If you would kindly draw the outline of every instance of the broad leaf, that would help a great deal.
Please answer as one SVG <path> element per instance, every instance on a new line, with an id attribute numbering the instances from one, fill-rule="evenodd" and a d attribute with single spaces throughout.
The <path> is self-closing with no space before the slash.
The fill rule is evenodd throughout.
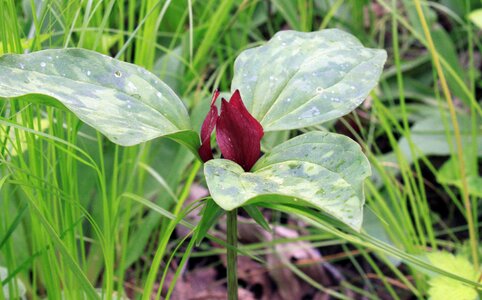
<path id="1" fill-rule="evenodd" d="M 291 203 L 297 205 L 306 205 L 319 209 L 359 231 L 362 220 L 362 209 L 364 201 L 362 188 L 364 178 L 370 175 L 370 167 L 367 160 L 356 143 L 345 136 L 326 132 L 310 132 L 283 143 L 276 147 L 257 162 L 251 172 L 246 172 L 238 165 L 232 161 L 221 159 L 210 160 L 205 165 L 204 169 L 207 183 L 213 200 L 226 211 L 249 204 L 270 201 L 279 201 Z"/>
<path id="2" fill-rule="evenodd" d="M 481 29 L 482 29 L 482 9 L 478 9 L 473 11 L 468 15 L 468 17 L 475 25 Z"/>
<path id="3" fill-rule="evenodd" d="M 389 225 L 369 207 L 364 210 L 363 223 L 362 229 L 365 233 L 374 238 L 388 245 L 403 249 L 403 245 L 399 245 L 398 241 L 394 242 L 385 228 Z M 385 256 L 385 253 L 375 253 L 376 256 L 386 257 L 393 265 L 398 266 L 402 263 L 401 259 L 395 256 Z"/>
<path id="4" fill-rule="evenodd" d="M 444 119 L 439 113 L 426 117 L 413 125 L 410 130 L 410 135 L 412 142 L 415 146 L 416 151 L 415 155 L 412 155 L 409 143 L 406 137 L 402 137 L 398 142 L 398 146 L 406 159 L 410 162 L 418 158 L 422 155 L 429 156 L 429 155 L 442 156 L 450 155 L 452 151 L 451 145 L 455 145 L 455 133 L 452 124 L 449 119 Z M 477 155 L 482 157 L 482 132 L 480 128 L 477 129 L 476 140 L 473 140 L 471 119 L 470 116 L 459 114 L 457 117 L 459 125 L 460 133 L 463 145 L 470 145 L 477 144 Z M 382 160 L 389 160 L 392 153 L 380 158 Z M 477 122 L 481 122 L 481 119 L 477 119 Z M 449 118 L 449 116 L 444 117 Z"/>
<path id="5" fill-rule="evenodd" d="M 454 150 L 453 145 L 456 144 L 453 126 L 449 119 L 449 116 L 442 117 L 439 113 L 433 114 L 427 113 L 424 118 L 417 121 L 410 129 L 410 139 L 414 146 L 415 153 L 411 152 L 409 140 L 405 136 L 401 137 L 398 142 L 398 147 L 407 163 L 411 163 L 420 157 L 425 156 L 449 156 Z M 475 129 L 477 132 L 474 137 L 472 133 L 472 125 L 471 117 L 463 114 L 458 114 L 457 117 L 462 143 L 465 150 L 471 151 L 476 150 L 475 156 L 482 157 L 482 132 L 480 127 Z M 376 157 L 378 160 L 387 165 L 393 164 L 398 164 L 396 152 L 394 151 Z M 386 170 L 394 174 L 398 174 L 400 168 L 387 168 Z M 470 184 L 473 188 L 477 183 L 478 179 L 469 179 Z M 374 176 L 374 180 L 380 184 L 380 175 L 375 172 Z M 468 166 L 476 165 L 469 160 L 465 163 Z M 477 123 L 480 124 L 481 119 L 477 117 Z M 438 178 L 441 183 L 449 183 L 442 180 Z M 472 187 L 473 192 L 477 193 Z M 468 177 L 472 177 L 470 173 Z"/>
<path id="6" fill-rule="evenodd" d="M 385 50 L 366 48 L 353 36 L 336 28 L 322 31 L 307 33 L 291 31 L 280 31 L 265 45 L 242 52 L 236 60 L 232 91 L 239 89 L 248 109 L 255 118 L 260 121 L 266 131 L 301 128 L 324 122 L 347 114 L 358 106 L 375 86 L 381 74 L 386 57 Z"/>
<path id="7" fill-rule="evenodd" d="M 479 176 L 477 159 L 471 153 L 473 149 L 469 147 L 465 147 L 463 150 L 463 157 L 466 167 L 464 177 L 466 178 L 468 190 L 468 193 L 473 196 L 482 197 L 482 177 Z M 462 178 L 460 175 L 460 164 L 458 156 L 453 156 L 447 161 L 446 161 L 438 171 L 436 175 L 437 180 L 439 183 L 457 186 L 457 187 L 462 188 Z"/>
<path id="8" fill-rule="evenodd" d="M 275 147 L 266 155 L 259 160 L 253 168 L 253 170 L 260 169 L 271 164 L 293 160 L 299 161 L 303 161 L 317 164 L 331 171 L 340 175 L 352 188 L 360 199 L 364 200 L 363 187 L 363 180 L 371 174 L 370 164 L 357 143 L 343 135 L 326 132 L 313 131 L 296 137 Z"/>
<path id="9" fill-rule="evenodd" d="M 478 299 L 477 291 L 473 288 L 453 279 L 443 276 L 434 276 L 429 280 L 430 288 L 428 292 L 431 300 L 450 300 L 454 299 L 467 300 L 474 300 Z M 445 252 L 435 252 L 427 255 L 427 257 L 432 264 L 437 267 L 466 279 L 476 282 L 480 275 L 468 260 L 468 259 L 462 256 L 454 256 L 453 254 Z"/>
<path id="10" fill-rule="evenodd" d="M 29 94 L 41 94 L 57 99 L 83 121 L 101 132 L 114 142 L 124 146 L 134 145 L 161 136 L 169 136 L 196 150 L 198 141 L 195 133 L 191 130 L 188 113 L 183 103 L 169 87 L 154 75 L 144 69 L 131 64 L 119 61 L 92 51 L 80 49 L 57 49 L 36 52 L 24 55 L 5 55 L 0 58 L 0 97 L 17 97 Z M 45 97 L 39 97 L 43 102 Z"/>

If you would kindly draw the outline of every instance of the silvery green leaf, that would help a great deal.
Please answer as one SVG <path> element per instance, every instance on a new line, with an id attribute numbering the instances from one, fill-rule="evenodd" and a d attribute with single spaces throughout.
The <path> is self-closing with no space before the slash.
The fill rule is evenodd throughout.
<path id="1" fill-rule="evenodd" d="M 259 160 L 253 168 L 253 171 L 272 164 L 292 160 L 303 161 L 317 164 L 333 172 L 338 174 L 347 182 L 351 185 L 360 199 L 364 200 L 363 187 L 363 182 L 366 177 L 370 176 L 371 172 L 370 164 L 357 143 L 343 135 L 327 132 L 313 131 L 296 137 L 277 146 Z"/>
<path id="2" fill-rule="evenodd" d="M 169 136 L 196 148 L 192 141 L 197 141 L 191 127 L 187 111 L 183 103 L 171 89 L 154 75 L 143 68 L 108 57 L 95 52 L 82 49 L 54 49 L 19 55 L 5 55 L 0 58 L 0 97 L 17 97 L 29 94 L 38 94 L 55 98 L 86 123 L 97 129 L 114 142 L 124 146 L 134 145 L 161 136 Z M 46 97 L 39 97 L 40 101 Z"/>
<path id="3" fill-rule="evenodd" d="M 299 205 L 307 205 L 321 210 L 357 230 L 361 227 L 363 214 L 362 209 L 364 201 L 363 190 L 363 180 L 370 175 L 370 166 L 357 143 L 344 136 L 326 132 L 310 132 L 283 143 L 276 147 L 259 160 L 250 172 L 246 172 L 238 165 L 232 161 L 221 159 L 210 160 L 205 165 L 204 170 L 208 186 L 213 200 L 221 207 L 226 210 L 230 210 L 250 204 L 271 201 L 281 201 Z"/>
<path id="4" fill-rule="evenodd" d="M 263 46 L 246 50 L 239 55 L 235 62 L 235 72 L 231 90 L 239 89 L 246 106 L 256 119 L 260 121 L 266 131 L 285 130 L 305 127 L 321 123 L 344 115 L 355 109 L 367 96 L 377 83 L 387 56 L 384 50 L 366 48 L 353 36 L 337 28 L 307 33 L 292 31 L 280 31 Z"/>

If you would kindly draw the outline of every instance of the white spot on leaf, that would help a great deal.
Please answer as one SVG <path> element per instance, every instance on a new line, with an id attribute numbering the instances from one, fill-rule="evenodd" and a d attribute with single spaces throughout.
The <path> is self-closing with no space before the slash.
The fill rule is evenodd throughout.
<path id="1" fill-rule="evenodd" d="M 130 81 L 128 81 L 127 84 L 127 89 L 129 92 L 133 92 L 137 91 L 137 87 Z"/>
<path id="2" fill-rule="evenodd" d="M 299 118 L 300 120 L 306 118 L 311 118 L 320 114 L 320 112 L 318 108 L 314 106 L 313 107 L 301 114 Z"/>

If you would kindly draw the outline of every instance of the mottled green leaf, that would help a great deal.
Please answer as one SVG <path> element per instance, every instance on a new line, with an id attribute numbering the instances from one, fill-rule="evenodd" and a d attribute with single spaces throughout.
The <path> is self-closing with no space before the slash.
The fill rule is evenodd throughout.
<path id="1" fill-rule="evenodd" d="M 95 52 L 82 49 L 56 49 L 36 52 L 23 55 L 5 55 L 0 58 L 0 97 L 17 97 L 29 94 L 47 95 L 58 100 L 82 120 L 104 134 L 112 141 L 124 146 L 134 145 L 161 136 L 169 136 L 186 144 L 191 148 L 197 148 L 197 136 L 191 129 L 188 113 L 183 103 L 171 89 L 154 75 L 143 68 L 108 57 Z"/>
<path id="2" fill-rule="evenodd" d="M 296 137 L 275 147 L 266 155 L 261 158 L 252 169 L 255 170 L 260 169 L 271 164 L 293 160 L 299 161 L 303 161 L 317 164 L 333 172 L 338 174 L 355 190 L 358 197 L 363 200 L 364 199 L 363 188 L 363 180 L 371 174 L 370 164 L 364 154 L 362 153 L 359 145 L 349 138 L 343 135 L 326 132 L 313 131 Z"/>
<path id="3" fill-rule="evenodd" d="M 376 84 L 382 71 L 386 56 L 385 50 L 365 48 L 354 36 L 337 29 L 330 29 L 307 33 L 291 31 L 280 31 L 265 45 L 244 51 L 236 60 L 232 90 L 239 89 L 248 109 L 261 123 L 266 131 L 282 130 L 306 127 L 320 123 L 345 115 L 357 107 L 367 96 Z"/>
<path id="4" fill-rule="evenodd" d="M 295 138 L 279 145 L 259 160 L 250 172 L 246 172 L 238 165 L 232 161 L 221 159 L 210 160 L 205 165 L 204 169 L 207 183 L 213 200 L 224 209 L 228 210 L 254 203 L 270 201 L 282 201 L 298 205 L 306 205 L 317 208 L 338 219 L 359 231 L 362 220 L 362 209 L 364 201 L 363 190 L 363 179 L 370 175 L 370 167 L 367 160 L 356 143 L 345 136 L 326 132 L 311 132 Z M 285 197 L 269 197 L 274 195 L 280 195 Z"/>

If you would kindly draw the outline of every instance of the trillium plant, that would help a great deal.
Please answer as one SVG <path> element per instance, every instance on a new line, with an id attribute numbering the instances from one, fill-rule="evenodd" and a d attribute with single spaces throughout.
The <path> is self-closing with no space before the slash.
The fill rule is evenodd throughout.
<path id="1" fill-rule="evenodd" d="M 223 212 L 227 212 L 228 291 L 230 299 L 237 298 L 236 259 L 236 217 L 238 208 L 243 208 L 260 224 L 267 227 L 258 207 L 276 208 L 289 207 L 321 215 L 331 224 L 359 231 L 362 224 L 364 198 L 363 181 L 370 173 L 370 166 L 358 144 L 345 136 L 325 131 L 309 131 L 277 145 L 262 153 L 261 146 L 265 133 L 305 128 L 335 119 L 351 112 L 365 99 L 377 83 L 386 59 L 385 50 L 366 48 L 351 35 L 336 28 L 308 33 L 289 31 L 279 32 L 263 46 L 245 50 L 236 58 L 230 97 L 220 99 L 219 91 L 214 91 L 210 107 L 200 130 L 192 128 L 188 111 L 179 97 L 164 83 L 145 69 L 94 52 L 81 49 L 46 50 L 22 55 L 5 55 L 0 58 L 0 97 L 13 98 L 36 94 L 26 99 L 60 106 L 69 110 L 84 122 L 103 133 L 113 142 L 126 147 L 160 137 L 170 138 L 188 147 L 196 158 L 204 162 L 204 175 L 210 194 L 195 239 L 202 239 L 208 229 Z M 220 154 L 214 154 L 217 143 Z"/>

